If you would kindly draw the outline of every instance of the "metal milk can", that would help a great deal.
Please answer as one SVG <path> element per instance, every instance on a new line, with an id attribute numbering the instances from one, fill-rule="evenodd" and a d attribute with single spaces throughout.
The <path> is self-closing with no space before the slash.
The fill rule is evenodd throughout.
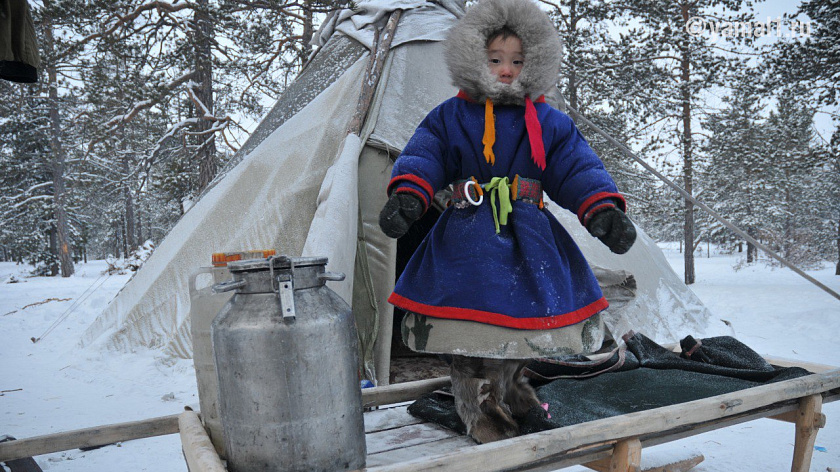
<path id="1" fill-rule="evenodd" d="M 190 329 L 192 340 L 193 358 L 197 381 L 202 421 L 218 454 L 224 459 L 226 455 L 224 447 L 223 432 L 218 411 L 218 384 L 211 340 L 211 324 L 221 310 L 234 294 L 232 291 L 216 293 L 212 290 L 212 286 L 232 279 L 227 264 L 234 261 L 263 257 L 276 254 L 274 250 L 251 250 L 216 253 L 212 253 L 212 267 L 200 267 L 189 277 L 190 311 Z M 212 277 L 212 285 L 198 284 L 200 278 Z"/>
<path id="2" fill-rule="evenodd" d="M 235 290 L 235 294 L 219 313 L 212 326 L 212 340 L 219 383 L 219 406 L 229 470 L 233 472 L 351 470 L 364 468 L 366 452 L 357 354 L 358 342 L 353 315 L 347 303 L 324 284 L 328 280 L 344 280 L 344 275 L 325 272 L 327 259 L 323 257 L 292 258 L 282 256 L 266 259 L 235 262 L 227 264 L 234 280 L 214 286 L 215 291 Z"/>
<path id="3" fill-rule="evenodd" d="M 193 358 L 197 381 L 202 422 L 207 429 L 211 440 L 217 452 L 222 458 L 226 457 L 224 446 L 222 428 L 218 412 L 218 385 L 211 341 L 211 325 L 216 316 L 234 294 L 229 292 L 221 293 L 212 293 L 212 286 L 198 288 L 197 279 L 203 274 L 210 274 L 213 278 L 214 285 L 231 279 L 227 266 L 218 267 L 202 267 L 192 274 L 189 280 L 190 302 L 190 326 L 193 348 Z"/>

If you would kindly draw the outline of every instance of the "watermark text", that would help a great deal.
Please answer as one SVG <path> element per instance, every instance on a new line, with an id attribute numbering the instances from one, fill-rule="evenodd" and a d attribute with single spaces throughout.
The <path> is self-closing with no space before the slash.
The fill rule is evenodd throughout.
<path id="1" fill-rule="evenodd" d="M 794 20 L 790 21 L 782 21 L 781 16 L 774 19 L 767 17 L 767 21 L 720 21 L 697 17 L 691 17 L 685 25 L 686 32 L 692 36 L 709 36 L 713 41 L 719 38 L 734 38 L 738 37 L 745 38 L 749 37 L 758 38 L 769 36 L 775 36 L 781 38 L 794 38 L 801 37 L 806 38 L 811 36 L 811 22 Z"/>

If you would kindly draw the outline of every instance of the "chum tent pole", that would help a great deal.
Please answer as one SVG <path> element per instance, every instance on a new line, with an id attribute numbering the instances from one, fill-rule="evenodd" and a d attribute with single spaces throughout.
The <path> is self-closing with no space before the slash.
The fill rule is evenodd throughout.
<path id="1" fill-rule="evenodd" d="M 806 273 L 768 247 L 761 243 L 708 206 L 698 200 L 681 187 L 644 161 L 625 145 L 618 141 L 573 108 L 567 104 L 566 107 L 573 119 L 586 125 L 603 137 L 614 146 L 639 164 L 685 198 L 708 213 L 715 219 L 732 231 L 757 247 L 767 254 L 792 270 L 796 273 L 840 301 L 840 294 Z"/>
<path id="2" fill-rule="evenodd" d="M 364 285 L 369 293 L 372 312 L 366 313 L 373 316 L 373 335 L 370 339 L 360 332 L 359 340 L 362 349 L 361 364 L 363 372 L 373 380 L 377 386 L 388 384 L 391 361 L 391 328 L 393 315 L 390 309 L 381 307 L 376 299 L 372 285 L 376 279 L 371 275 L 370 264 L 367 254 L 369 244 L 373 244 L 365 234 L 363 216 L 365 209 L 370 209 L 359 200 L 357 236 L 359 239 L 356 247 L 357 261 L 356 270 L 360 271 L 361 280 L 357 279 L 353 282 Z M 362 133 L 383 74 L 384 68 L 403 10 L 397 9 L 391 13 L 385 26 L 381 29 L 376 29 L 371 53 L 354 114 L 347 128 L 348 135 L 356 135 L 363 139 Z M 396 244 L 390 249 L 386 249 L 384 254 L 390 253 L 396 259 Z M 360 256 L 363 261 L 359 266 L 358 260 Z M 367 145 L 364 138 L 362 144 Z"/>

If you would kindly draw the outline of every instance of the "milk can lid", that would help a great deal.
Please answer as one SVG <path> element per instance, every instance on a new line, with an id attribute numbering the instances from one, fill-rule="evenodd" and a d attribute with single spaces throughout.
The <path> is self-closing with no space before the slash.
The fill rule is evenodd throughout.
<path id="1" fill-rule="evenodd" d="M 296 268 L 322 265 L 326 265 L 328 261 L 328 257 L 299 257 L 277 256 L 261 259 L 252 259 L 232 262 L 228 263 L 228 269 L 232 272 L 236 272 L 262 270 L 269 270 L 272 265 L 275 270 L 291 269 L 293 265 Z"/>

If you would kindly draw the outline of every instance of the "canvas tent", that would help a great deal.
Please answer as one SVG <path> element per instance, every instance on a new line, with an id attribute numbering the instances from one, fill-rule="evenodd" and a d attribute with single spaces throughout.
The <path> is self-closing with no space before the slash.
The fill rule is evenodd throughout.
<path id="1" fill-rule="evenodd" d="M 279 254 L 329 257 L 328 270 L 348 274 L 344 282 L 330 282 L 330 286 L 351 304 L 357 320 L 366 375 L 380 384 L 388 383 L 393 309 L 386 301 L 395 281 L 397 242 L 384 236 L 378 227 L 378 213 L 386 200 L 385 190 L 393 163 L 419 123 L 432 108 L 457 92 L 448 81 L 441 41 L 464 11 L 460 0 L 397 0 L 359 2 L 357 11 L 344 10 L 330 16 L 317 36 L 322 46 L 236 155 L 233 164 L 182 218 L 150 258 L 84 334 L 81 344 L 104 343 L 112 348 L 128 350 L 141 346 L 162 350 L 167 355 L 185 357 L 191 356 L 188 279 L 195 270 L 210 263 L 210 253 L 256 249 L 275 248 Z M 582 228 L 574 215 L 550 202 L 548 207 L 573 236 L 593 265 L 608 275 L 624 270 L 636 279 L 635 298 L 611 309 L 605 319 L 616 337 L 632 328 L 659 342 L 672 342 L 687 334 L 703 334 L 710 319 L 709 312 L 675 274 L 656 245 L 641 230 L 635 247 L 622 257 L 612 254 Z M 373 53 L 381 43 L 382 31 L 392 12 L 398 9 L 402 12 L 359 136 L 346 131 L 358 104 Z"/>

